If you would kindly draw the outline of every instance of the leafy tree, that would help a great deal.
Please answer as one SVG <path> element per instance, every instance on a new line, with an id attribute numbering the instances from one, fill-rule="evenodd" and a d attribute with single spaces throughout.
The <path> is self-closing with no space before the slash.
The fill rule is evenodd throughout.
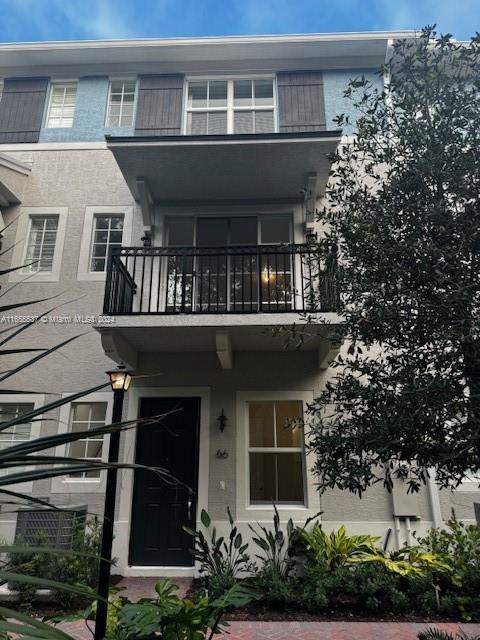
<path id="1" fill-rule="evenodd" d="M 318 243 L 322 255 L 338 256 L 338 274 L 345 335 L 351 346 L 335 363 L 335 374 L 312 405 L 312 440 L 320 489 L 336 487 L 360 494 L 369 486 L 382 480 L 389 488 L 395 475 L 405 478 L 411 490 L 418 490 L 433 466 L 440 486 L 458 485 L 468 470 L 480 467 L 480 33 L 468 43 L 455 43 L 449 35 L 437 37 L 433 27 L 426 27 L 418 38 L 397 42 L 382 72 L 387 80 L 385 90 L 379 90 L 363 77 L 352 81 L 345 92 L 359 112 L 356 138 L 336 151 L 325 206 L 317 215 L 328 230 Z M 338 116 L 338 126 L 348 125 L 348 117 Z"/>

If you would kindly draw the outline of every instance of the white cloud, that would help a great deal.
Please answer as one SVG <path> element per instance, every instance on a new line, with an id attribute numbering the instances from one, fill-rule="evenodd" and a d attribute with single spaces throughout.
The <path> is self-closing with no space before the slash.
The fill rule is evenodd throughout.
<path id="1" fill-rule="evenodd" d="M 7 0 L 0 0 L 0 12 L 2 16 L 2 40 L 25 39 L 25 34 L 34 34 L 34 39 L 70 39 L 123 38 L 132 36 L 134 23 L 130 10 L 121 3 L 108 0 L 16 0 L 12 3 Z"/>

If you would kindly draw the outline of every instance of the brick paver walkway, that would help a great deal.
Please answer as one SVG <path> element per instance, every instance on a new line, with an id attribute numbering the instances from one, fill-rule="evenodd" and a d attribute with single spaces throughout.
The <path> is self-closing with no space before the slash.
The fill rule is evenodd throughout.
<path id="1" fill-rule="evenodd" d="M 136 601 L 142 598 L 155 597 L 156 595 L 154 587 L 159 578 L 153 577 L 124 577 L 117 585 L 126 588 L 121 594 L 127 597 L 132 601 Z M 191 584 L 192 580 L 191 578 L 174 578 L 174 582 L 178 585 L 179 589 L 176 593 L 180 598 L 184 598 Z"/>
<path id="2" fill-rule="evenodd" d="M 448 623 L 431 625 L 416 623 L 351 622 L 232 622 L 228 630 L 229 634 L 221 637 L 231 640 L 372 640 L 416 640 L 419 631 L 429 626 L 435 626 L 456 633 L 461 630 L 468 634 L 480 634 L 480 624 L 460 624 Z M 60 628 L 78 640 L 91 640 L 92 636 L 83 622 L 63 623 Z"/>

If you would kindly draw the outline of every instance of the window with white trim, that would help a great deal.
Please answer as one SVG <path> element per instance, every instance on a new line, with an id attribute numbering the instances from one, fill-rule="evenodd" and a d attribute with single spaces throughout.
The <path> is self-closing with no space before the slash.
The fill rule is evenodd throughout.
<path id="1" fill-rule="evenodd" d="M 204 80 L 192 80 L 188 82 L 186 106 L 186 133 L 192 135 L 267 133 L 275 131 L 275 111 L 273 78 L 258 78 L 256 79 Z"/>
<path id="2" fill-rule="evenodd" d="M 104 426 L 106 422 L 107 402 L 78 402 L 71 405 L 69 425 L 70 431 L 77 432 L 86 431 Z M 92 437 L 79 440 L 68 444 L 67 455 L 78 459 L 100 462 L 102 461 L 104 439 L 102 435 Z M 70 474 L 71 478 L 90 479 L 98 479 L 100 476 L 100 469 Z"/>
<path id="3" fill-rule="evenodd" d="M 105 272 L 110 248 L 122 245 L 123 232 L 124 226 L 124 215 L 95 215 L 94 219 L 90 259 L 90 272 Z"/>
<path id="4" fill-rule="evenodd" d="M 21 423 L 0 431 L 0 450 L 25 442 L 29 442 L 31 435 L 31 422 Z M 34 409 L 33 403 L 0 403 L 0 422 L 6 422 L 15 419 L 30 412 Z M 12 467 L 0 470 L 0 475 L 5 475 L 13 473 L 17 473 L 23 471 L 25 467 Z"/>
<path id="5" fill-rule="evenodd" d="M 53 268 L 53 264 L 58 227 L 59 217 L 55 215 L 35 215 L 30 217 L 30 221 L 27 245 L 25 256 L 25 266 L 23 271 L 28 273 L 47 272 L 51 272 Z"/>
<path id="6" fill-rule="evenodd" d="M 70 83 L 52 83 L 50 90 L 49 103 L 47 111 L 47 116 L 45 124 L 46 128 L 71 128 L 73 124 L 73 120 L 75 108 L 77 89 L 77 84 L 74 82 Z"/>
<path id="7" fill-rule="evenodd" d="M 304 480 L 305 472 L 302 422 L 302 402 L 295 400 L 282 400 L 280 401 L 256 401 L 248 402 L 248 453 L 249 475 L 249 501 L 250 505 L 275 504 L 305 505 L 305 491 Z"/>
<path id="8" fill-rule="evenodd" d="M 109 96 L 107 108 L 106 123 L 106 127 L 128 127 L 133 125 L 135 104 L 136 80 L 132 79 L 130 80 L 111 80 L 109 88 Z"/>

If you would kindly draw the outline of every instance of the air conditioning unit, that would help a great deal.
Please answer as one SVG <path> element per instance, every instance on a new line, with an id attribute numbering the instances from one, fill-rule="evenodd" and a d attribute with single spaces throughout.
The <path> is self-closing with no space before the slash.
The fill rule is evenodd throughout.
<path id="1" fill-rule="evenodd" d="M 48 545 L 56 548 L 67 549 L 72 547 L 74 536 L 79 527 L 85 528 L 87 509 L 87 506 L 71 507 L 64 509 L 22 509 L 17 513 L 16 536 L 21 535 L 25 542 L 32 544 L 36 543 L 36 537 L 38 532 L 42 532 L 45 537 Z"/>

